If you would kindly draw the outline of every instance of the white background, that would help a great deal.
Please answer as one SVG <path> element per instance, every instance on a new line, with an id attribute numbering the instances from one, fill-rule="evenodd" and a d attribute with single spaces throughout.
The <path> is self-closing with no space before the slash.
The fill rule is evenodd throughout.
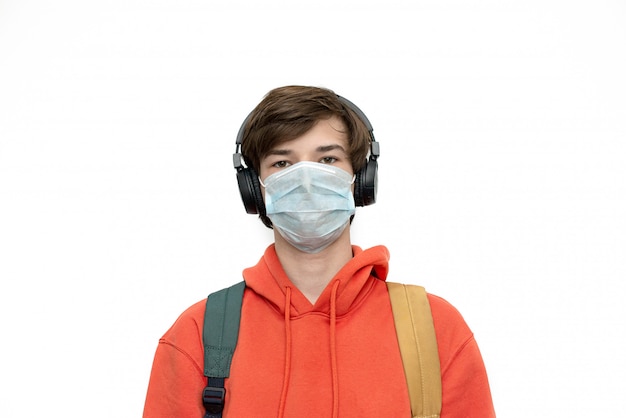
<path id="1" fill-rule="evenodd" d="M 153 355 L 159 338 L 183 310 L 212 291 L 239 280 L 242 269 L 255 263 L 273 237 L 254 216 L 244 214 L 231 161 L 236 133 L 245 116 L 271 88 L 288 84 L 323 85 L 352 100 L 369 116 L 381 147 L 378 204 L 357 210 L 352 240 L 363 247 L 385 243 L 392 253 L 390 279 L 421 284 L 456 305 L 474 331 L 485 359 L 499 418 L 626 416 L 626 310 L 624 306 L 626 256 L 626 3 L 616 0 L 446 1 L 256 1 L 142 0 L 83 1 L 0 0 L 0 360 L 0 416 L 6 418 L 48 415 L 71 417 L 140 417 Z"/>

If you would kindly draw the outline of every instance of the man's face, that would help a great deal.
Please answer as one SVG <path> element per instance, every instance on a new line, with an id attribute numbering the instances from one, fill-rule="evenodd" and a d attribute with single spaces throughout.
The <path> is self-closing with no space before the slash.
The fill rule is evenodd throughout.
<path id="1" fill-rule="evenodd" d="M 332 165 L 342 169 L 350 174 L 354 174 L 348 150 L 347 129 L 341 120 L 335 116 L 328 119 L 321 120 L 303 135 L 292 140 L 282 143 L 271 150 L 260 162 L 259 176 L 263 182 L 268 176 L 299 162 L 308 161 Z"/>

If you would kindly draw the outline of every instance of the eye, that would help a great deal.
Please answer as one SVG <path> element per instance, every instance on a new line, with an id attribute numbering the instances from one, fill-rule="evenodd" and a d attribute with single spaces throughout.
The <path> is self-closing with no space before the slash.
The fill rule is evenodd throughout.
<path id="1" fill-rule="evenodd" d="M 327 164 L 332 164 L 336 162 L 337 160 L 337 158 L 329 156 L 325 156 L 327 157 L 323 157 L 320 161 L 320 163 Z"/>
<path id="2" fill-rule="evenodd" d="M 284 168 L 288 166 L 290 164 L 286 161 L 282 160 L 280 161 L 278 161 L 272 164 L 271 166 L 275 168 Z"/>

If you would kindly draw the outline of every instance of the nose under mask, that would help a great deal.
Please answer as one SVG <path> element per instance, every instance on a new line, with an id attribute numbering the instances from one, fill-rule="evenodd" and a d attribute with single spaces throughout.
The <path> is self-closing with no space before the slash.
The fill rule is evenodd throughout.
<path id="1" fill-rule="evenodd" d="M 341 234 L 348 225 L 350 217 L 356 212 L 351 186 L 354 181 L 354 176 L 339 168 L 330 165 L 313 162 L 299 162 L 266 178 L 261 184 L 265 189 L 265 199 L 266 213 L 281 236 L 297 249 L 309 253 L 317 253 L 332 244 Z"/>

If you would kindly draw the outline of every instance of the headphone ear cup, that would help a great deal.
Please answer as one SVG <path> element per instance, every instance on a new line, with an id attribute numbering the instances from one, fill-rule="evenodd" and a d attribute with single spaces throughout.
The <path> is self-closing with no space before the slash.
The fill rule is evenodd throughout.
<path id="1" fill-rule="evenodd" d="M 367 206 L 376 203 L 377 183 L 377 160 L 370 158 L 361 170 L 356 174 L 355 183 L 355 188 L 354 197 L 356 206 Z"/>
<path id="2" fill-rule="evenodd" d="M 244 168 L 237 171 L 237 180 L 242 201 L 248 214 L 260 214 L 265 215 L 265 206 L 263 201 L 258 178 L 254 170 L 248 168 Z"/>

